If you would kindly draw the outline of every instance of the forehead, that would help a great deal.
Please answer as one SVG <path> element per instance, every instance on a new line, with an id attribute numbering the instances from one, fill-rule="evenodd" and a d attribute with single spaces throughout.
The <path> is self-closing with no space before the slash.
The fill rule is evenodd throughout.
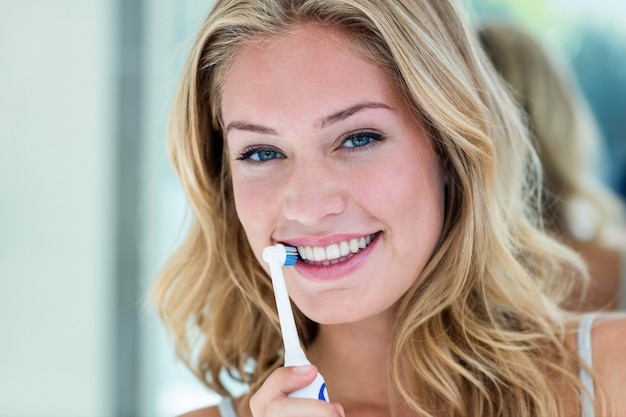
<path id="1" fill-rule="evenodd" d="M 222 88 L 222 114 L 226 122 L 233 117 L 267 118 L 269 109 L 279 109 L 286 118 L 297 110 L 305 112 L 311 110 L 339 106 L 341 102 L 372 100 L 384 101 L 395 107 L 399 95 L 392 80 L 381 67 L 357 53 L 346 33 L 337 28 L 306 23 L 283 35 L 272 36 L 268 39 L 243 44 L 235 55 L 225 76 Z"/>
<path id="2" fill-rule="evenodd" d="M 261 72 L 262 69 L 276 69 L 278 65 L 284 66 L 301 64 L 305 63 L 315 65 L 324 62 L 326 57 L 349 54 L 356 58 L 356 54 L 352 52 L 351 40 L 346 30 L 336 27 L 312 23 L 298 25 L 282 34 L 260 34 L 241 44 L 234 56 L 227 76 L 251 70 Z"/>

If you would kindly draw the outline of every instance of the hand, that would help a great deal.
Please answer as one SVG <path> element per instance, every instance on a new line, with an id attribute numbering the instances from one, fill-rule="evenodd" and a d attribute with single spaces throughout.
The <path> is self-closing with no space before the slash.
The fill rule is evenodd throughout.
<path id="1" fill-rule="evenodd" d="M 342 405 L 315 399 L 289 398 L 289 393 L 307 386 L 314 380 L 317 374 L 317 369 L 313 366 L 308 366 L 283 367 L 276 370 L 270 375 L 260 388 L 252 397 L 250 401 L 250 407 L 253 417 L 291 417 L 295 416 L 302 417 L 346 417 Z"/>

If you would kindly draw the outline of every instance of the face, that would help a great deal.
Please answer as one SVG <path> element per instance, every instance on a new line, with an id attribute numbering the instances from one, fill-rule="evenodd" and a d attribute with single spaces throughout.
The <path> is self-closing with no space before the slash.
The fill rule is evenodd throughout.
<path id="1" fill-rule="evenodd" d="M 347 39 L 339 30 L 305 25 L 291 33 L 264 43 L 244 45 L 237 53 L 223 86 L 222 113 L 237 212 L 256 257 L 267 270 L 260 254 L 266 246 L 279 243 L 298 247 L 301 257 L 294 267 L 284 267 L 288 290 L 293 301 L 310 318 L 318 323 L 335 324 L 359 321 L 390 313 L 401 297 L 416 280 L 434 250 L 442 229 L 445 179 L 441 164 L 419 118 L 408 109 L 392 80 L 375 65 L 365 60 L 348 47 Z"/>

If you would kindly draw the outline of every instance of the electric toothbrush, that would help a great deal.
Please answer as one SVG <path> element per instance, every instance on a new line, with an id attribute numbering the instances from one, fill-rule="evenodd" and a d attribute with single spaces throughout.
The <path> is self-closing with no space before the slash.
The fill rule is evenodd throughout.
<path id="1" fill-rule="evenodd" d="M 284 366 L 294 366 L 311 365 L 302 348 L 299 339 L 282 269 L 282 266 L 292 266 L 297 262 L 298 256 L 296 248 L 279 244 L 264 248 L 262 256 L 264 261 L 269 264 L 271 277 L 275 296 L 285 351 Z M 314 381 L 305 387 L 288 394 L 289 397 L 310 398 L 329 401 L 325 382 L 319 371 Z"/>

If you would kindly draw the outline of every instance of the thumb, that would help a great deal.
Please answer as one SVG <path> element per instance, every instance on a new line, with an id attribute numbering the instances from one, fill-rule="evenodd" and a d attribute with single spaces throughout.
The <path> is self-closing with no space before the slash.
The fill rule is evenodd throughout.
<path id="1" fill-rule="evenodd" d="M 332 403 L 332 404 L 339 413 L 342 416 L 340 417 L 345 417 L 345 412 L 341 404 L 337 403 Z"/>

